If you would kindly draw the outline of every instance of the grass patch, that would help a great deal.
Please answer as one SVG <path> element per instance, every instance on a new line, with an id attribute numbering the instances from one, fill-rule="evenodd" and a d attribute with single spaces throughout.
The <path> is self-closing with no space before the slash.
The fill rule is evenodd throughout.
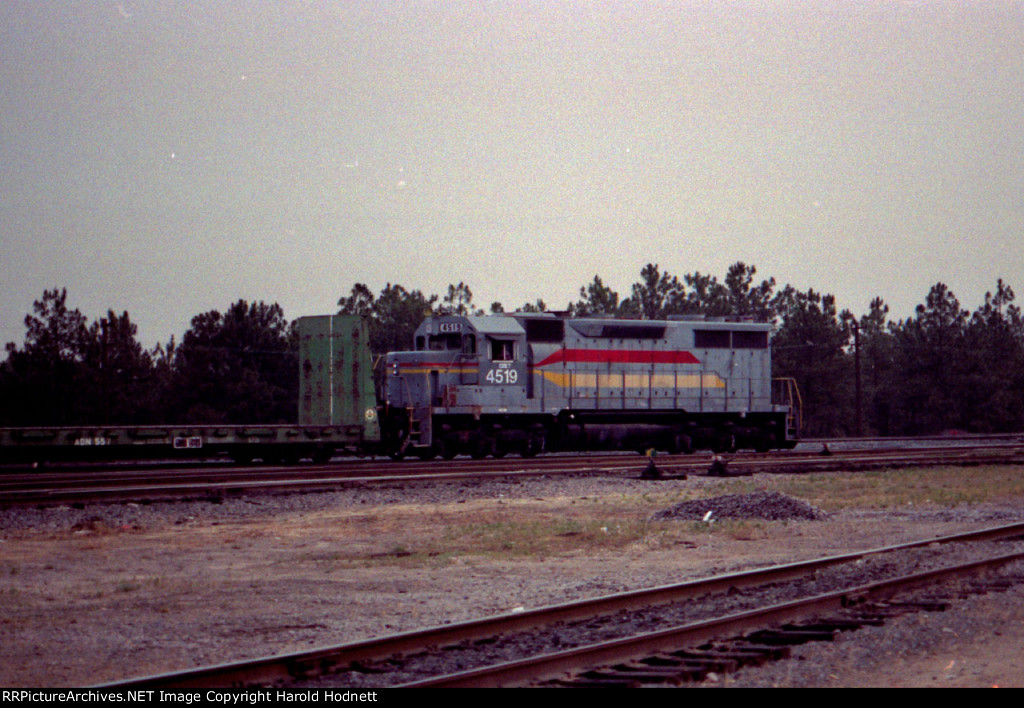
<path id="1" fill-rule="evenodd" d="M 486 521 L 448 526 L 439 540 L 441 547 L 458 554 L 474 553 L 488 556 L 511 557 L 537 556 L 542 557 L 581 550 L 618 549 L 642 539 L 648 531 L 648 523 L 641 519 L 608 517 L 590 518 L 586 514 L 576 518 L 560 517 Z"/>
<path id="2" fill-rule="evenodd" d="M 734 540 L 758 540 L 767 535 L 770 522 L 759 520 L 717 520 L 713 523 L 650 520 L 656 508 L 643 505 L 618 516 L 579 514 L 571 518 L 560 515 L 529 515 L 525 518 L 483 518 L 447 525 L 433 533 L 425 532 L 392 545 L 386 551 L 351 555 L 335 554 L 329 564 L 334 567 L 393 565 L 408 567 L 448 565 L 455 563 L 472 563 L 474 558 L 496 560 L 541 559 L 601 552 L 644 551 L 683 544 L 692 546 L 695 539 L 712 535 L 721 535 Z"/>
<path id="3" fill-rule="evenodd" d="M 951 507 L 961 504 L 983 503 L 1024 496 L 1024 475 L 1019 467 L 997 466 L 954 467 L 943 467 L 892 469 L 853 473 L 814 474 L 770 477 L 758 476 L 733 481 L 718 489 L 715 493 L 746 493 L 765 488 L 767 479 L 772 490 L 795 497 L 827 511 L 855 508 L 884 510 L 910 506 L 931 505 Z"/>
<path id="4" fill-rule="evenodd" d="M 499 506 L 484 504 L 413 516 L 399 511 L 392 519 L 387 512 L 379 514 L 372 528 L 361 527 L 359 543 L 340 543 L 331 550 L 306 557 L 328 570 L 357 566 L 398 565 L 407 567 L 472 562 L 473 558 L 511 559 L 528 557 L 539 558 L 590 551 L 621 549 L 641 541 L 653 532 L 649 514 L 660 502 L 623 497 L 513 502 L 504 502 Z M 373 541 L 387 538 L 386 543 Z"/>
<path id="5" fill-rule="evenodd" d="M 758 491 L 777 491 L 829 512 L 852 508 L 885 510 L 912 507 L 948 507 L 1024 497 L 1024 477 L 1021 468 L 1010 466 L 982 466 L 974 467 L 944 467 L 801 475 L 762 475 L 722 480 L 699 486 L 673 486 L 632 493 L 539 500 L 507 500 L 422 508 L 413 506 L 383 509 L 372 514 L 335 519 L 329 525 L 338 532 L 330 550 L 309 554 L 303 559 L 323 566 L 326 573 L 345 568 L 379 566 L 432 567 L 471 563 L 476 559 L 537 559 L 590 553 L 632 551 L 639 553 L 659 548 L 703 545 L 708 537 L 755 541 L 770 538 L 791 522 L 717 518 L 711 523 L 651 519 L 654 513 L 682 501 Z"/>

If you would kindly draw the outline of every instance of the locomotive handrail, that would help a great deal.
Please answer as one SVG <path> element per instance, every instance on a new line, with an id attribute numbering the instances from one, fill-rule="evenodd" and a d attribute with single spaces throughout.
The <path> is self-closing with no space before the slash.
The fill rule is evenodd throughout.
<path id="1" fill-rule="evenodd" d="M 780 404 L 788 406 L 787 420 L 791 422 L 791 426 L 798 438 L 802 429 L 802 398 L 795 378 L 791 377 L 777 377 L 772 379 L 773 384 L 778 384 L 781 396 L 784 400 L 780 401 Z"/>

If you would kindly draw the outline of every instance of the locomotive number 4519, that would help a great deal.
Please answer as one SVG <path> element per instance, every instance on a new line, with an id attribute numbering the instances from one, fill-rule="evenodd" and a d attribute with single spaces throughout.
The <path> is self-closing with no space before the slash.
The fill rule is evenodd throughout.
<path id="1" fill-rule="evenodd" d="M 492 369 L 487 372 L 484 379 L 489 383 L 498 385 L 505 384 L 515 384 L 519 378 L 516 369 Z"/>

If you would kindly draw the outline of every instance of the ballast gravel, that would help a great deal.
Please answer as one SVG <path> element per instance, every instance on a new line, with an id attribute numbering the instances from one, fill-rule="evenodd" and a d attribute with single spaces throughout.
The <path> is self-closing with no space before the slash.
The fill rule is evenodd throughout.
<path id="1" fill-rule="evenodd" d="M 914 549 L 876 557 L 868 557 L 845 566 L 823 569 L 808 578 L 741 590 L 733 589 L 659 607 L 615 613 L 609 616 L 573 622 L 562 622 L 550 627 L 506 635 L 487 642 L 468 641 L 434 652 L 382 662 L 366 671 L 329 674 L 301 686 L 385 687 L 511 661 L 528 656 L 552 653 L 595 643 L 753 610 L 790 601 L 862 586 L 882 580 L 1009 552 L 1024 552 L 1024 542 L 971 544 L 955 547 Z M 955 598 L 964 583 L 954 582 L 947 587 L 938 585 L 912 597 L 933 600 Z M 747 670 L 742 677 L 729 679 L 736 684 L 765 685 L 766 681 L 757 671 Z M 1018 563 L 1007 568 L 1007 575 L 1024 577 L 1024 564 Z M 812 657 L 816 647 L 798 647 L 798 660 Z M 728 646 L 728 637 L 717 645 Z M 850 637 L 859 629 L 846 632 Z M 766 675 L 777 675 L 777 670 Z"/>

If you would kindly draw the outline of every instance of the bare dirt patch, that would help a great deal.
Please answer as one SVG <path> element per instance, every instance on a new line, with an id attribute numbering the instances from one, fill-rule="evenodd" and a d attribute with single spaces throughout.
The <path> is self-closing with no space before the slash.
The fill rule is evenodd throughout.
<path id="1" fill-rule="evenodd" d="M 707 575 L 920 539 L 1023 518 L 1024 500 L 1014 497 L 957 503 L 919 502 L 881 510 L 862 506 L 829 510 L 828 518 L 816 520 L 655 521 L 654 513 L 695 497 L 794 489 L 785 476 L 765 476 L 743 481 L 704 478 L 658 483 L 614 477 L 533 480 L 527 483 L 378 490 L 349 490 L 329 494 L 246 498 L 207 503 L 99 506 L 4 513 L 0 521 L 0 686 L 82 686 L 237 659 L 291 651 Z M 1002 634 L 937 631 L 953 648 L 934 645 L 922 654 L 864 657 L 852 649 L 819 671 L 743 680 L 752 685 L 910 685 L 907 676 L 937 676 L 932 685 L 1020 685 L 1022 673 L 999 663 L 1022 649 L 1020 601 L 981 613 L 977 626 L 998 625 Z M 954 672 L 970 661 L 985 662 L 989 673 Z M 832 492 L 802 494 L 816 506 Z M 718 685 L 740 685 L 738 676 Z"/>

